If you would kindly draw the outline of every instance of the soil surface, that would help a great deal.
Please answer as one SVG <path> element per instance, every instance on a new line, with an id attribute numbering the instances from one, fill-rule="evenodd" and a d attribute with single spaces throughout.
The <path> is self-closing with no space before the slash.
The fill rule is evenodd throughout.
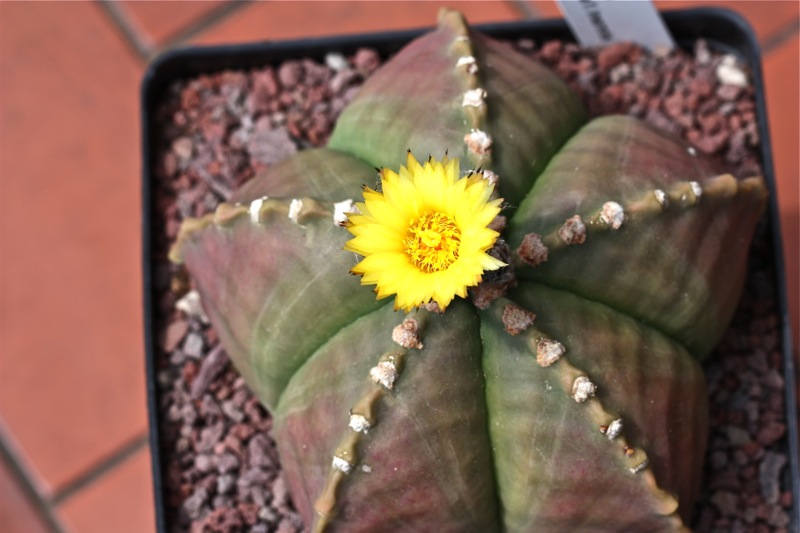
<path id="1" fill-rule="evenodd" d="M 153 176 L 152 232 L 157 330 L 156 358 L 162 466 L 168 531 L 215 532 L 250 531 L 255 533 L 303 531 L 303 526 L 287 492 L 271 433 L 271 419 L 234 369 L 204 315 L 185 270 L 167 262 L 166 255 L 183 219 L 207 214 L 244 182 L 278 161 L 304 148 L 325 144 L 338 115 L 364 81 L 384 60 L 374 50 L 362 49 L 352 56 L 328 55 L 322 63 L 311 60 L 293 61 L 249 71 L 226 71 L 175 83 L 156 112 L 162 128 Z M 766 220 L 759 227 L 750 255 L 750 269 L 742 299 L 728 332 L 705 365 L 710 401 L 710 434 L 702 492 L 691 527 L 699 532 L 787 532 L 792 502 L 789 481 L 780 319 L 770 234 Z M 589 50 L 558 41 L 540 43 L 524 40 L 509 45 L 549 66 L 581 95 L 592 116 L 616 113 L 632 114 L 688 140 L 697 150 L 721 157 L 738 177 L 760 174 L 759 135 L 755 116 L 754 93 L 745 68 L 698 42 L 692 54 L 680 52 L 655 55 L 627 43 Z"/>

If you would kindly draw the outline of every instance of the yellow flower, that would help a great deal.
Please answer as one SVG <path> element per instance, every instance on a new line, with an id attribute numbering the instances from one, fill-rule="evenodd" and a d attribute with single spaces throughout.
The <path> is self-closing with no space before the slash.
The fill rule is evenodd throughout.
<path id="1" fill-rule="evenodd" d="M 422 167 L 409 151 L 406 167 L 401 167 L 399 174 L 387 169 L 381 170 L 381 193 L 365 187 L 363 203 L 356 204 L 360 213 L 348 215 L 347 227 L 355 237 L 346 243 L 345 249 L 365 257 L 350 271 L 362 276 L 361 283 L 365 285 L 375 284 L 378 299 L 396 294 L 394 307 L 407 312 L 420 305 L 434 300 L 443 311 L 456 295 L 466 297 L 468 287 L 478 285 L 484 270 L 496 270 L 506 264 L 486 253 L 493 245 L 499 234 L 486 227 L 500 211 L 501 199 L 490 200 L 493 186 L 478 173 L 459 179 L 459 161 L 446 156 L 440 161 L 431 158 Z"/>

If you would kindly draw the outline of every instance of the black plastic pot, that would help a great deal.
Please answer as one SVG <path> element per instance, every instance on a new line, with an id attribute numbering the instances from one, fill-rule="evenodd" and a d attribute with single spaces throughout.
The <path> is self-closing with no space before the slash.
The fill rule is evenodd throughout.
<path id="1" fill-rule="evenodd" d="M 142 185 L 143 217 L 142 238 L 146 358 L 150 433 L 157 528 L 159 532 L 167 531 L 163 480 L 164 472 L 160 448 L 158 406 L 156 382 L 157 328 L 154 304 L 159 299 L 153 284 L 152 237 L 164 228 L 156 228 L 151 224 L 155 207 L 152 196 L 160 126 L 154 112 L 171 84 L 177 80 L 228 69 L 247 69 L 277 64 L 290 59 L 310 58 L 323 61 L 326 54 L 333 52 L 349 55 L 361 47 L 371 47 L 385 57 L 390 56 L 426 29 L 402 32 L 229 46 L 179 49 L 160 56 L 149 67 L 141 87 L 143 168 Z M 769 205 L 768 222 L 775 276 L 773 284 L 777 289 L 776 297 L 780 310 L 787 424 L 787 433 L 783 438 L 791 462 L 783 473 L 789 476 L 787 485 L 795 496 L 789 528 L 800 526 L 800 467 L 798 461 L 798 435 L 795 375 L 788 315 L 778 212 L 775 194 L 774 169 L 768 130 L 759 49 L 753 31 L 742 18 L 730 11 L 713 7 L 663 13 L 664 19 L 680 47 L 690 50 L 697 39 L 704 38 L 713 49 L 736 55 L 750 67 L 756 92 L 756 108 L 761 144 L 761 158 L 767 182 L 772 193 Z M 558 20 L 549 20 L 478 26 L 478 30 L 497 38 L 509 40 L 529 38 L 540 43 L 552 39 L 573 40 L 565 22 Z"/>

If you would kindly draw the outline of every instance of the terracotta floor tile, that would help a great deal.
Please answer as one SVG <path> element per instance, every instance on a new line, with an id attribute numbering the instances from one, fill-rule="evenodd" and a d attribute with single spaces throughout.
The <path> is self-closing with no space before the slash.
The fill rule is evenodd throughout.
<path id="1" fill-rule="evenodd" d="M 546 19 L 551 18 L 563 18 L 560 10 L 555 0 L 530 0 L 528 3 L 536 14 L 538 18 Z"/>
<path id="2" fill-rule="evenodd" d="M 44 522 L 40 519 L 35 508 L 19 485 L 4 461 L 0 457 L 0 524 L 4 533 L 48 533 Z"/>
<path id="3" fill-rule="evenodd" d="M 798 67 L 800 63 L 800 41 L 796 33 L 794 38 L 772 51 L 763 61 L 769 123 L 777 181 L 777 195 L 780 210 L 788 292 L 794 341 L 795 356 L 800 367 L 800 279 L 800 158 L 797 151 L 800 144 L 800 73 Z"/>
<path id="4" fill-rule="evenodd" d="M 436 17 L 440 4 L 433 2 L 391 2 L 260 2 L 240 10 L 217 26 L 199 36 L 194 42 L 205 44 L 216 44 L 253 41 L 272 40 L 393 30 L 433 26 L 436 22 Z M 471 23 L 506 21 L 519 19 L 523 16 L 510 2 L 496 1 L 492 2 L 447 2 L 448 6 L 460 9 Z"/>
<path id="5" fill-rule="evenodd" d="M 63 503 L 57 510 L 72 533 L 147 533 L 155 530 L 155 523 L 151 477 L 150 454 L 148 448 L 144 448 L 96 482 Z"/>
<path id="6" fill-rule="evenodd" d="M 88 2 L 64 3 L 1 2 L 0 13 L 0 231 L 0 414 L 47 490 L 57 488 L 146 429 L 141 305 L 140 246 L 138 87 L 142 70 L 96 5 Z"/>
<path id="7" fill-rule="evenodd" d="M 222 0 L 207 0 L 197 1 L 189 0 L 177 1 L 173 0 L 167 1 L 158 0 L 154 1 L 128 0 L 121 0 L 119 4 L 135 25 L 146 34 L 152 44 L 161 45 L 167 39 L 199 20 L 205 15 L 226 2 Z"/>

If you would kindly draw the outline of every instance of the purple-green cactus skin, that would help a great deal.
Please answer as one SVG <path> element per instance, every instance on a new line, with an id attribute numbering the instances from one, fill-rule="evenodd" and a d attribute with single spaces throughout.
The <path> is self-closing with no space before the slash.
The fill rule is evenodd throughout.
<path id="1" fill-rule="evenodd" d="M 443 10 L 438 29 L 410 44 L 371 78 L 341 116 L 327 148 L 302 152 L 249 183 L 210 217 L 185 222 L 172 259 L 186 263 L 212 321 L 236 365 L 272 413 L 284 472 L 299 512 L 314 531 L 378 532 L 683 531 L 698 488 L 707 428 L 705 382 L 697 361 L 710 351 L 728 323 L 743 283 L 747 246 L 765 203 L 766 191 L 760 178 L 738 180 L 682 143 L 628 116 L 599 118 L 587 124 L 579 99 L 551 72 L 501 44 L 469 31 L 459 14 Z M 342 248 L 350 234 L 334 222 L 334 213 L 360 194 L 360 185 L 375 183 L 374 165 L 398 169 L 409 147 L 416 154 L 450 155 L 498 180 L 499 194 L 514 206 L 496 250 L 511 266 L 488 276 L 472 293 L 472 301 L 456 301 L 441 315 L 427 305 L 405 316 L 347 274 L 357 260 Z"/>

